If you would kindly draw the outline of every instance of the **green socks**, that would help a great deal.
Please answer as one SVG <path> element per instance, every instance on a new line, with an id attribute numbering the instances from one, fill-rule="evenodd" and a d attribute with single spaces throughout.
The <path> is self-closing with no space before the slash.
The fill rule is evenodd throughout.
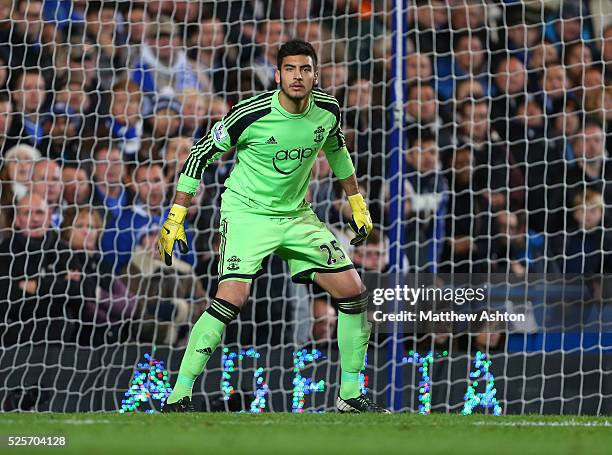
<path id="1" fill-rule="evenodd" d="M 239 308 L 219 298 L 214 298 L 210 307 L 198 320 L 192 329 L 186 351 L 181 362 L 178 376 L 173 390 L 166 403 L 170 404 L 178 401 L 185 396 L 191 397 L 193 384 L 198 376 L 202 373 L 207 362 L 220 342 L 226 325 L 236 318 L 239 312 Z"/>
<path id="2" fill-rule="evenodd" d="M 359 380 L 359 372 L 363 369 L 370 335 L 370 325 L 367 320 L 367 308 L 368 294 L 366 290 L 361 294 L 352 298 L 332 299 L 332 303 L 338 308 L 338 325 L 337 329 L 338 345 L 340 353 L 341 373 L 340 397 L 344 399 L 354 398 L 361 395 Z"/>

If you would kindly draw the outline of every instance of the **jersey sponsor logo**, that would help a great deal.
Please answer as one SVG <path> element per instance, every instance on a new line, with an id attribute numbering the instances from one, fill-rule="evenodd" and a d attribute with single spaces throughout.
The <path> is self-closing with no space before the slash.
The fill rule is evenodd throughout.
<path id="1" fill-rule="evenodd" d="M 277 145 L 277 142 L 273 135 L 264 143 L 266 144 L 273 145 Z"/>
<path id="2" fill-rule="evenodd" d="M 225 128 L 222 122 L 220 122 L 214 127 L 213 132 L 214 138 L 216 142 L 221 142 L 227 135 L 226 129 Z"/>
<path id="3" fill-rule="evenodd" d="M 309 147 L 300 147 L 290 150 L 281 150 L 277 152 L 272 160 L 273 166 L 276 171 L 284 175 L 288 175 L 296 171 L 302 164 L 304 160 L 312 156 L 315 151 Z M 290 163 L 286 165 L 289 169 L 281 169 L 280 166 L 285 162 Z M 297 166 L 293 164 L 297 162 Z"/>
<path id="4" fill-rule="evenodd" d="M 314 130 L 314 141 L 318 143 L 323 141 L 324 137 L 323 135 L 326 129 L 321 126 L 318 126 L 317 129 Z"/>

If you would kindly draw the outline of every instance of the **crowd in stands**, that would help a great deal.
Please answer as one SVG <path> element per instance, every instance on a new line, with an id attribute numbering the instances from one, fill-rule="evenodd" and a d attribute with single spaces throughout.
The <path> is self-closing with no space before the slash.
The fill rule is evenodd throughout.
<path id="1" fill-rule="evenodd" d="M 511 273 L 520 276 L 528 272 L 599 273 L 612 270 L 612 167 L 608 153 L 612 145 L 612 11 L 596 9 L 607 2 L 557 1 L 533 12 L 521 2 L 469 0 L 411 0 L 407 18 L 401 141 L 405 165 L 401 194 L 393 193 L 387 173 L 397 113 L 392 108 L 392 2 L 340 0 L 164 1 L 0 0 L 0 335 L 3 344 L 59 338 L 88 345 L 128 339 L 173 344 L 184 343 L 189 326 L 207 306 L 207 295 L 214 295 L 219 238 L 216 233 L 220 195 L 235 158 L 232 151 L 206 169 L 200 193 L 190 206 L 186 224 L 189 253 L 177 252 L 171 270 L 157 256 L 156 235 L 172 201 L 179 174 L 191 148 L 234 104 L 264 90 L 275 89 L 274 74 L 278 46 L 292 36 L 310 41 L 320 54 L 320 88 L 337 97 L 342 107 L 344 133 L 377 228 L 364 248 L 351 250 L 352 259 L 361 270 L 386 271 L 393 262 L 410 271 Z M 350 211 L 324 157 L 315 164 L 309 196 L 316 213 L 342 236 Z M 249 308 L 254 323 L 287 319 L 285 304 L 294 289 L 286 282 L 284 265 L 274 257 L 267 266 L 267 285 L 259 287 L 267 305 Z M 316 320 L 311 335 L 320 340 L 333 335 L 335 313 L 320 295 L 311 306 Z M 398 216 L 389 207 L 401 196 L 400 261 L 392 261 L 388 235 Z M 274 332 L 264 342 L 287 335 Z"/>

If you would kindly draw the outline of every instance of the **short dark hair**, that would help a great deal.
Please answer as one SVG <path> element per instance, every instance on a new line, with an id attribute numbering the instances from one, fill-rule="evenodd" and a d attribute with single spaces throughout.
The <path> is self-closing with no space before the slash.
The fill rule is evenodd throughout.
<path id="1" fill-rule="evenodd" d="M 277 57 L 277 67 L 279 71 L 282 66 L 283 59 L 288 56 L 303 55 L 310 56 L 312 59 L 315 67 L 317 66 L 318 62 L 316 51 L 310 43 L 300 40 L 292 40 L 283 44 L 279 50 Z"/>

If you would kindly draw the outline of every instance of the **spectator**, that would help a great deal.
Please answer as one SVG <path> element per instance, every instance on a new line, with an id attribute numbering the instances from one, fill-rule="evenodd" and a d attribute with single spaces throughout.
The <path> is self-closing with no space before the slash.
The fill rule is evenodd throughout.
<path id="1" fill-rule="evenodd" d="M 571 218 L 568 224 L 568 230 L 557 234 L 551 241 L 556 247 L 556 257 L 561 273 L 587 275 L 600 274 L 609 272 L 609 268 L 612 251 L 612 239 L 603 227 L 604 202 L 601 194 L 591 188 L 584 191 L 576 193 L 570 203 L 571 208 L 570 213 Z"/>
<path id="2" fill-rule="evenodd" d="M 32 175 L 32 186 L 31 191 L 46 200 L 47 205 L 50 211 L 51 221 L 51 226 L 55 228 L 59 227 L 61 223 L 61 212 L 60 205 L 62 193 L 62 185 L 61 170 L 57 162 L 46 158 L 42 158 L 34 164 Z"/>
<path id="3" fill-rule="evenodd" d="M 156 102 L 156 97 L 163 94 L 174 95 L 190 88 L 199 90 L 201 85 L 193 65 L 189 62 L 185 53 L 181 48 L 181 43 L 179 30 L 169 17 L 163 16 L 156 21 L 149 24 L 147 30 L 147 38 L 142 48 L 142 56 L 132 69 L 130 77 L 147 97 L 143 107 L 144 116 L 150 114 Z"/>
<path id="4" fill-rule="evenodd" d="M 612 24 L 609 24 L 604 30 L 601 48 L 601 57 L 604 68 L 605 78 L 608 82 L 612 81 Z"/>
<path id="5" fill-rule="evenodd" d="M 7 142 L 5 142 L 5 147 L 9 148 L 17 144 L 23 143 L 34 146 L 38 146 L 43 141 L 44 131 L 42 124 L 43 106 L 45 99 L 45 81 L 39 69 L 34 68 L 22 72 L 17 75 L 12 93 L 14 101 L 13 110 L 13 116 Z"/>
<path id="6" fill-rule="evenodd" d="M 128 199 L 126 190 L 124 186 L 125 167 L 121 158 L 121 154 L 117 145 L 109 141 L 101 141 L 97 145 L 93 153 L 94 163 L 93 177 L 94 183 L 94 205 L 101 213 L 106 222 L 118 217 L 122 209 L 128 205 Z"/>
<path id="7" fill-rule="evenodd" d="M 579 134 L 575 136 L 572 145 L 575 157 L 575 161 L 569 165 L 566 171 L 566 192 L 565 201 L 569 202 L 574 201 L 575 195 L 584 193 L 587 189 L 596 191 L 602 195 L 606 210 L 604 214 L 604 223 L 606 227 L 612 226 L 612 214 L 609 209 L 612 205 L 612 164 L 605 150 L 605 137 L 601 126 L 591 121 L 586 121 Z"/>
<path id="8" fill-rule="evenodd" d="M 190 35 L 191 41 L 191 53 L 192 66 L 197 69 L 200 85 L 200 91 L 211 95 L 228 89 L 225 85 L 228 74 L 228 66 L 230 66 L 225 49 L 225 36 L 226 36 L 224 24 L 219 20 L 215 18 L 203 19 L 197 27 L 193 27 L 192 31 Z"/>
<path id="9" fill-rule="evenodd" d="M 320 88 L 326 92 L 336 97 L 341 107 L 344 105 L 345 94 L 349 77 L 349 70 L 347 64 L 342 62 L 334 63 L 333 62 L 329 64 L 320 65 L 319 84 Z"/>
<path id="10" fill-rule="evenodd" d="M 278 50 L 281 44 L 287 40 L 284 22 L 279 19 L 270 19 L 272 20 L 262 21 L 257 24 L 256 41 L 258 48 L 258 55 L 253 63 L 255 76 L 262 87 L 267 90 L 276 88 L 276 83 L 274 77 L 276 69 Z"/>
<path id="11" fill-rule="evenodd" d="M 414 81 L 421 81 L 421 83 L 426 83 L 432 80 L 433 74 L 432 66 L 430 58 L 424 53 L 415 52 L 409 54 L 406 59 L 406 80 L 408 84 L 412 83 Z"/>
<path id="12" fill-rule="evenodd" d="M 122 46 L 126 39 L 122 32 L 123 29 L 116 26 L 117 23 L 122 23 L 123 19 L 120 11 L 117 11 L 117 2 L 99 1 L 88 1 L 87 4 L 85 25 L 88 41 L 94 45 L 98 54 L 97 65 L 98 70 L 104 89 L 112 86 L 115 73 L 115 68 L 125 69 L 127 58 L 126 53 L 127 47 Z"/>
<path id="13" fill-rule="evenodd" d="M 415 81 L 410 83 L 406 91 L 407 99 L 405 117 L 407 124 L 405 129 L 408 138 L 414 138 L 414 136 L 419 134 L 421 130 L 426 129 L 436 131 L 438 146 L 443 155 L 450 152 L 450 147 L 453 142 L 452 132 L 453 124 L 445 123 L 438 113 L 439 107 L 435 96 L 434 89 L 429 85 Z"/>
<path id="14" fill-rule="evenodd" d="M 404 203 L 404 213 L 406 218 L 404 225 L 406 244 L 403 248 L 411 271 L 435 271 L 441 257 L 447 210 L 448 189 L 445 177 L 439 173 L 440 167 L 438 149 L 435 137 L 429 132 L 423 131 L 410 146 L 406 156 L 407 163 L 406 196 Z"/>
<path id="15" fill-rule="evenodd" d="M 585 1 L 568 0 L 564 0 L 558 3 L 560 7 L 558 14 L 552 14 L 546 26 L 546 40 L 557 44 L 559 54 L 563 55 L 563 46 L 571 44 L 581 39 L 587 41 L 593 40 L 592 25 L 588 13 L 588 8 Z"/>
<path id="16" fill-rule="evenodd" d="M 129 45 L 126 66 L 129 68 L 133 67 L 141 56 L 141 49 L 146 37 L 147 29 L 150 23 L 150 18 L 144 2 L 131 2 L 124 15 L 125 20 L 127 44 Z"/>
<path id="17" fill-rule="evenodd" d="M 2 169 L 0 171 L 1 192 L 0 197 L 0 240 L 4 238 L 6 231 L 10 229 L 12 225 L 14 213 L 14 206 L 16 199 L 21 198 L 28 194 L 31 184 L 32 171 L 35 162 L 41 158 L 40 153 L 35 149 L 27 145 L 24 144 L 15 146 L 8 150 L 4 157 Z"/>
<path id="18" fill-rule="evenodd" d="M 0 263 L 0 302 L 3 326 L 8 327 L 3 335 L 3 342 L 12 345 L 42 341 L 48 343 L 59 340 L 72 342 L 75 326 L 69 320 L 74 320 L 79 311 L 82 302 L 80 292 L 82 276 L 81 265 L 71 256 L 67 245 L 60 239 L 56 230 L 50 228 L 49 208 L 43 198 L 34 193 L 18 198 L 15 210 L 14 230 L 11 236 L 5 239 L 0 245 L 0 257 L 4 258 Z"/>
<path id="19" fill-rule="evenodd" d="M 208 130 L 204 131 L 205 127 L 204 122 L 208 113 L 208 109 L 207 98 L 198 91 L 190 89 L 182 93 L 179 99 L 182 111 L 180 131 L 180 135 L 192 137 L 196 140 L 202 137 Z"/>
<path id="20" fill-rule="evenodd" d="M 451 41 L 448 24 L 448 14 L 446 1 L 441 0 L 416 0 L 416 6 L 409 10 L 410 23 L 408 28 L 409 32 L 408 37 L 415 51 L 427 55 L 448 53 L 450 49 L 449 45 Z"/>
<path id="21" fill-rule="evenodd" d="M 142 162 L 143 161 L 151 160 L 156 161 L 160 160 L 168 139 L 178 135 L 182 120 L 181 116 L 182 110 L 180 103 L 177 98 L 166 96 L 160 96 L 156 105 L 153 114 L 147 118 L 145 124 L 145 130 L 148 137 L 140 152 Z"/>
<path id="22" fill-rule="evenodd" d="M 500 30 L 500 34 L 496 52 L 504 56 L 510 55 L 516 58 L 526 67 L 529 65 L 532 50 L 541 42 L 542 28 L 540 14 L 536 12 L 534 16 L 522 3 L 504 4 L 504 12 L 505 26 Z"/>
<path id="23" fill-rule="evenodd" d="M 9 72 L 9 68 L 7 60 L 0 52 L 0 91 L 2 91 L 6 89 L 6 84 L 8 80 Z"/>
<path id="24" fill-rule="evenodd" d="M 472 175 L 474 171 L 474 163 L 473 152 L 467 144 L 456 150 L 452 164 L 450 195 L 448 205 L 448 216 L 445 224 L 446 230 L 445 234 L 447 238 L 443 248 L 441 272 L 446 273 L 480 273 L 487 272 L 486 260 L 489 252 L 489 245 L 487 232 L 489 225 L 489 212 L 487 208 L 488 202 L 477 193 L 472 181 Z"/>
<path id="25" fill-rule="evenodd" d="M 494 80 L 496 91 L 499 95 L 494 97 L 492 105 L 492 110 L 491 115 L 493 127 L 500 136 L 505 140 L 508 136 L 509 122 L 516 116 L 519 100 L 523 100 L 527 80 L 525 68 L 519 59 L 512 56 L 508 56 L 498 61 L 495 68 Z"/>
<path id="26" fill-rule="evenodd" d="M 586 70 L 592 65 L 593 61 L 592 51 L 585 42 L 576 42 L 566 47 L 564 57 L 564 65 L 569 82 L 574 88 L 583 88 Z"/>
<path id="27" fill-rule="evenodd" d="M 474 189 L 488 202 L 487 210 L 494 212 L 511 207 L 513 211 L 522 208 L 524 180 L 512 153 L 508 153 L 507 148 L 502 142 L 500 136 L 490 127 L 488 102 L 484 100 L 473 102 L 465 102 L 460 106 L 459 113 L 461 121 L 458 132 L 457 143 L 472 147 L 475 167 L 473 178 Z"/>
<path id="28" fill-rule="evenodd" d="M 53 69 L 53 52 L 54 48 L 52 28 L 45 26 L 42 15 L 43 5 L 43 0 L 18 1 L 13 3 L 11 27 L 1 39 L 1 53 L 11 58 L 9 64 L 12 70 L 18 69 L 27 72 L 33 68 L 37 68 L 48 82 L 52 79 Z"/>
<path id="29" fill-rule="evenodd" d="M 527 69 L 532 70 L 532 75 L 539 76 L 546 67 L 553 64 L 558 64 L 560 61 L 554 44 L 545 41 L 535 45 L 531 50 Z"/>
<path id="30" fill-rule="evenodd" d="M 11 129 L 13 115 L 12 114 L 12 105 L 9 98 L 8 93 L 4 91 L 0 91 L 0 157 L 3 157 L 8 149 L 6 146 L 9 132 Z"/>
<path id="31" fill-rule="evenodd" d="M 135 296 L 131 294 L 121 280 L 114 278 L 112 268 L 101 260 L 98 243 L 102 226 L 102 220 L 98 212 L 87 206 L 71 207 L 63 213 L 62 232 L 62 238 L 69 246 L 71 256 L 82 265 L 82 272 L 83 276 L 81 289 L 83 304 L 79 316 L 80 327 L 78 340 L 80 344 L 87 346 L 97 346 L 105 344 L 112 339 L 113 323 L 130 320 L 135 316 L 137 303 Z"/>
<path id="32" fill-rule="evenodd" d="M 518 103 L 517 116 L 511 124 L 510 141 L 510 152 L 515 159 L 524 176 L 526 187 L 525 196 L 527 215 L 526 222 L 529 229 L 535 232 L 554 231 L 558 221 L 559 210 L 562 205 L 560 193 L 564 171 L 562 166 L 564 149 L 563 144 L 552 127 L 553 122 L 546 121 L 542 106 L 537 98 L 525 98 L 522 102 Z M 559 121 L 567 116 L 559 116 Z"/>
<path id="33" fill-rule="evenodd" d="M 62 103 L 57 103 L 53 105 L 50 114 L 44 117 L 43 125 L 43 129 L 45 136 L 39 147 L 48 158 L 56 160 L 77 161 L 79 155 L 80 139 L 77 134 L 81 127 L 82 119 L 69 105 Z"/>
<path id="34" fill-rule="evenodd" d="M 566 76 L 565 68 L 561 65 L 552 65 L 544 69 L 541 81 L 539 96 L 542 104 L 545 108 L 545 115 L 554 117 L 563 111 L 563 107 L 565 103 L 565 99 L 572 94 L 568 92 L 569 86 Z"/>
<path id="35" fill-rule="evenodd" d="M 116 82 L 112 88 L 110 108 L 110 117 L 105 121 L 105 126 L 97 135 L 103 138 L 108 137 L 112 138 L 121 149 L 122 155 L 125 161 L 135 161 L 141 148 L 143 132 L 143 121 L 140 114 L 141 99 L 141 93 L 137 84 L 126 79 Z"/>
<path id="36" fill-rule="evenodd" d="M 188 334 L 188 323 L 195 323 L 207 306 L 207 300 L 201 281 L 199 281 L 190 265 L 180 259 L 174 258 L 171 269 L 172 273 L 167 273 L 169 269 L 160 257 L 157 248 L 158 229 L 153 232 L 144 234 L 134 251 L 128 267 L 129 284 L 131 292 L 138 296 L 139 307 L 138 313 L 143 319 L 139 328 L 139 340 L 144 341 L 150 341 L 171 345 L 185 343 L 184 339 Z"/>
<path id="37" fill-rule="evenodd" d="M 89 167 L 84 164 L 76 166 L 64 165 L 62 169 L 63 195 L 62 194 L 63 201 L 68 207 L 73 206 L 83 206 L 91 203 L 92 193 L 91 177 L 90 176 Z"/>
<path id="38" fill-rule="evenodd" d="M 487 60 L 483 46 L 479 38 L 475 35 L 466 34 L 458 37 L 454 40 L 454 51 L 449 56 L 438 58 L 436 69 L 438 97 L 442 100 L 451 100 L 455 94 L 455 87 L 458 82 L 465 79 L 472 79 L 480 83 L 484 92 L 487 96 L 496 94 L 490 92 L 491 85 L 489 79 Z"/>
<path id="39" fill-rule="evenodd" d="M 165 181 L 168 185 L 170 190 L 173 190 L 178 180 L 179 175 L 194 143 L 193 138 L 182 136 L 178 136 L 168 140 L 164 155 L 164 177 Z"/>

